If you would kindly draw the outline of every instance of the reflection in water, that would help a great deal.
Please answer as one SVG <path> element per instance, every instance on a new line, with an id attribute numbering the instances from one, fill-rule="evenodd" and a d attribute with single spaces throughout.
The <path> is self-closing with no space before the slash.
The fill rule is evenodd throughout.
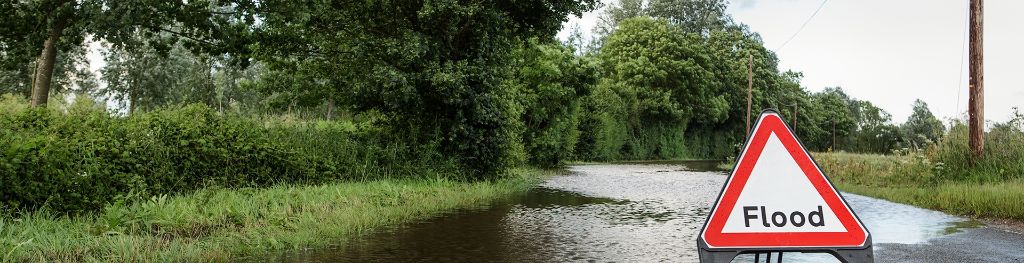
<path id="1" fill-rule="evenodd" d="M 517 198 L 482 209 L 467 210 L 370 236 L 333 249 L 289 252 L 277 259 L 287 262 L 646 262 L 696 262 L 696 237 L 725 179 L 724 173 L 713 170 L 718 161 L 702 163 L 670 163 L 635 165 L 588 165 L 572 167 L 573 174 L 551 178 L 540 186 Z M 937 212 L 850 194 L 843 195 L 871 231 L 875 243 L 917 243 L 942 234 L 961 219 Z M 784 262 L 837 262 L 828 255 L 786 253 Z M 735 262 L 751 262 L 754 256 L 744 255 Z"/>
<path id="2" fill-rule="evenodd" d="M 873 243 L 898 243 L 911 244 L 924 242 L 928 239 L 953 232 L 960 228 L 973 227 L 969 224 L 958 223 L 969 221 L 937 211 L 923 209 L 907 205 L 890 202 L 863 196 L 845 193 L 845 198 L 872 234 Z"/>
<path id="3" fill-rule="evenodd" d="M 702 172 L 717 172 L 722 170 L 719 166 L 724 160 L 648 160 L 644 161 L 622 161 L 616 162 L 613 164 L 636 165 L 675 165 L 672 170 L 680 170 Z M 666 172 L 669 170 L 663 170 L 659 172 Z"/>

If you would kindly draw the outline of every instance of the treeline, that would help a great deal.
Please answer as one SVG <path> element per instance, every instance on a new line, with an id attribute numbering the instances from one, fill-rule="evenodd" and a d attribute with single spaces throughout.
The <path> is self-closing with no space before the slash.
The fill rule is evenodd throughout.
<path id="1" fill-rule="evenodd" d="M 598 8 L 595 0 L 400 1 L 396 2 L 194 1 L 183 2 L 86 0 L 2 2 L 4 24 L 0 29 L 2 91 L 15 94 L 38 106 L 53 101 L 92 98 L 113 106 L 112 118 L 124 118 L 142 134 L 162 126 L 135 124 L 135 115 L 160 114 L 163 109 L 182 114 L 174 105 L 199 103 L 224 118 L 284 115 L 364 127 L 360 140 L 345 147 L 376 147 L 420 164 L 435 163 L 456 166 L 471 178 L 490 178 L 501 174 L 506 168 L 524 164 L 551 166 L 570 160 L 721 158 L 735 155 L 746 129 L 747 65 L 753 58 L 753 111 L 771 107 L 794 119 L 797 132 L 812 150 L 840 150 L 883 153 L 906 147 L 918 147 L 936 141 L 944 128 L 922 102 L 915 103 L 915 114 L 906 122 L 897 126 L 886 112 L 868 102 L 851 98 L 838 87 L 810 93 L 800 86 L 801 73 L 778 70 L 778 57 L 764 46 L 758 35 L 726 14 L 725 0 L 625 0 L 605 7 L 594 39 L 584 39 L 579 31 L 564 44 L 553 37 L 567 16 Z M 103 45 L 106 64 L 96 76 L 87 66 L 88 45 Z M 63 132 L 43 125 L 11 130 L 52 134 L 36 143 L 54 143 Z M 50 118 L 49 111 L 11 119 L 10 125 Z M 276 133 L 260 131 L 297 145 L 302 132 Z M 307 147 L 300 151 L 328 159 L 344 154 Z M 102 134 L 103 126 L 70 126 Z M 27 166 L 18 173 L 36 173 L 45 169 Z M 96 150 L 84 149 L 73 154 L 90 155 Z M 45 151 L 19 153 L 45 155 Z M 7 141 L 16 148 L 21 141 Z"/>
<path id="2" fill-rule="evenodd" d="M 894 123 L 890 114 L 869 102 L 850 97 L 839 86 L 811 93 L 799 85 L 802 73 L 778 70 L 778 57 L 764 46 L 758 35 L 726 14 L 725 1 L 624 0 L 604 9 L 594 39 L 587 41 L 578 31 L 564 44 L 576 52 L 576 59 L 591 62 L 576 64 L 595 65 L 597 69 L 578 70 L 572 72 L 592 72 L 594 77 L 577 79 L 596 79 L 582 96 L 578 128 L 580 132 L 575 151 L 568 158 L 595 160 L 699 158 L 723 158 L 735 155 L 745 134 L 746 119 L 748 63 L 753 65 L 752 119 L 762 109 L 773 108 L 785 115 L 808 147 L 817 151 L 841 151 L 887 153 L 903 148 L 918 149 L 937 142 L 944 132 L 944 126 L 920 99 L 914 102 L 912 115 L 904 123 Z M 543 67 L 543 63 L 526 67 Z"/>
<path id="3" fill-rule="evenodd" d="M 505 174 L 507 168 L 525 163 L 528 149 L 536 152 L 571 147 L 559 132 L 576 128 L 571 120 L 563 120 L 568 105 L 550 104 L 553 92 L 560 95 L 575 84 L 517 82 L 517 76 L 534 74 L 520 69 L 523 64 L 574 54 L 539 48 L 530 39 L 551 39 L 567 17 L 595 8 L 594 0 L 325 2 L 271 1 L 51 1 L 0 2 L 4 24 L 0 29 L 3 89 L 17 97 L 5 99 L 0 124 L 0 175 L 3 210 L 30 211 L 44 207 L 60 213 L 92 212 L 112 202 L 154 195 L 185 192 L 204 187 L 258 187 L 276 183 L 314 183 L 326 180 L 371 178 L 444 176 L 470 180 L 489 179 Z M 106 64 L 98 78 L 85 66 L 88 43 L 106 46 Z M 111 114 L 89 105 L 90 97 L 118 104 Z M 313 111 L 325 113 L 320 122 L 309 117 Z M 534 98 L 517 96 L 529 90 L 538 92 Z M 563 79 L 542 71 L 538 76 Z M 557 74 L 572 74 L 555 65 Z M 563 96 L 576 101 L 576 93 Z"/>

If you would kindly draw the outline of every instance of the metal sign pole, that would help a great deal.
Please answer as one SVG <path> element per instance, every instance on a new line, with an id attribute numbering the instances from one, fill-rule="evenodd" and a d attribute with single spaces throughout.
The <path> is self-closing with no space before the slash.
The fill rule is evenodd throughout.
<path id="1" fill-rule="evenodd" d="M 735 257 L 741 254 L 755 254 L 755 262 L 759 256 L 759 253 L 772 252 L 779 252 L 778 262 L 781 262 L 783 252 L 822 253 L 831 254 L 844 263 L 874 263 L 873 248 L 870 244 L 862 248 L 813 248 L 809 249 L 801 248 L 785 248 L 755 249 L 735 249 L 717 250 L 708 248 L 705 242 L 700 242 L 702 245 L 699 250 L 699 259 L 701 263 L 727 263 L 732 262 Z"/>

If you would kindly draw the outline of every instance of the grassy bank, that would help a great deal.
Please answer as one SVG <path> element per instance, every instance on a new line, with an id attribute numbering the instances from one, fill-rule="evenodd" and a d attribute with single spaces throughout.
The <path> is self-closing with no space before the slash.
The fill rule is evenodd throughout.
<path id="1" fill-rule="evenodd" d="M 1008 178 L 1000 181 L 978 180 L 956 180 L 954 175 L 948 175 L 949 171 L 944 163 L 932 161 L 924 154 L 878 155 L 839 153 L 816 153 L 815 158 L 839 189 L 844 191 L 966 216 L 989 218 L 1003 218 L 1024 221 L 1024 178 Z"/>
<path id="2" fill-rule="evenodd" d="M 280 185 L 267 188 L 205 189 L 184 195 L 156 197 L 144 202 L 110 204 L 100 212 L 76 217 L 57 216 L 42 210 L 16 218 L 0 218 L 0 251 L 4 262 L 150 262 L 158 261 L 193 262 L 225 261 L 245 255 L 250 256 L 271 253 L 275 250 L 336 245 L 364 234 L 456 209 L 483 205 L 527 190 L 543 172 L 535 170 L 516 170 L 513 176 L 499 180 L 468 183 L 442 179 L 393 179 L 359 182 L 337 182 L 314 186 L 296 186 Z"/>

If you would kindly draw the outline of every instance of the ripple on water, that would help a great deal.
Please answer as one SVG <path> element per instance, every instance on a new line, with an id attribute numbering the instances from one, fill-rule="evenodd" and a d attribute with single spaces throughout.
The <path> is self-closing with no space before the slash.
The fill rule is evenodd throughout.
<path id="1" fill-rule="evenodd" d="M 571 175 L 554 177 L 517 199 L 482 209 L 467 210 L 370 236 L 357 242 L 331 249 L 287 253 L 280 259 L 287 262 L 553 262 L 579 261 L 604 262 L 696 262 L 696 237 L 726 178 L 722 172 L 686 168 L 678 163 L 591 165 L 573 166 Z M 851 194 L 843 195 L 871 231 L 875 243 L 919 243 L 944 234 L 963 219 L 937 212 Z M 787 253 L 784 262 L 837 262 L 828 255 Z M 752 262 L 753 255 L 742 255 L 736 262 Z"/>

